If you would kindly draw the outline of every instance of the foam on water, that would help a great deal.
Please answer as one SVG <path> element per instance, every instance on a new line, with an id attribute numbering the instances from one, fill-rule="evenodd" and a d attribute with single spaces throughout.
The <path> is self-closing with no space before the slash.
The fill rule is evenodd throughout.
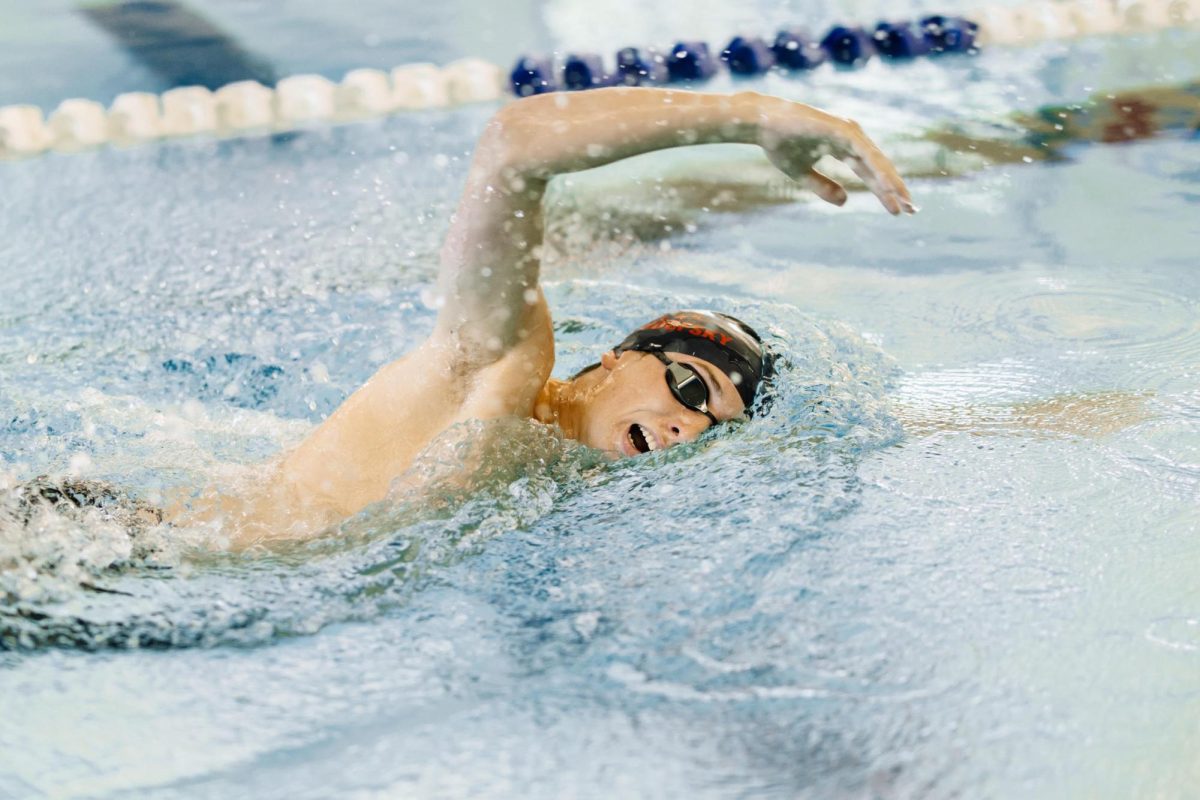
<path id="1" fill-rule="evenodd" d="M 900 435 L 882 400 L 892 368 L 884 355 L 842 326 L 816 323 L 788 309 L 735 304 L 730 311 L 768 321 L 767 336 L 789 365 L 777 387 L 775 407 L 766 419 L 712 435 L 708 444 L 677 449 L 652 458 L 606 466 L 601 455 L 560 439 L 551 428 L 520 420 L 470 424 L 447 432 L 395 483 L 389 498 L 314 540 L 236 556 L 220 557 L 226 539 L 218 524 L 202 531 L 159 525 L 133 531 L 95 509 L 56 514 L 45 508 L 29 522 L 16 510 L 23 483 L 13 473 L 1 498 L 12 508 L 0 520 L 0 584 L 6 592 L 0 635 L 9 646 L 72 645 L 87 648 L 265 642 L 278 635 L 314 631 L 333 621 L 369 618 L 400 602 L 418 580 L 500 534 L 528 526 L 580 491 L 623 498 L 636 487 L 707 467 L 690 463 L 718 457 L 727 493 L 781 472 L 784 455 L 804 445 L 795 469 L 819 474 L 819 442 L 837 441 L 841 460 Z M 78 402 L 59 397 L 19 398 L 22 405 L 62 407 L 67 413 L 51 433 L 63 445 L 34 468 L 54 475 L 79 465 L 85 442 L 87 471 L 117 482 L 150 478 L 151 487 L 133 485 L 134 495 L 158 503 L 175 493 L 167 475 L 192 487 L 256 479 L 255 467 L 226 460 L 233 454 L 241 461 L 288 446 L 298 440 L 304 426 L 264 412 L 233 409 L 214 417 L 193 401 L 183 409 L 155 408 L 135 399 L 85 390 Z M 585 282 L 550 286 L 568 374 L 587 362 L 599 349 L 656 312 L 658 299 L 619 285 Z M 764 447 L 779 454 L 768 466 L 744 458 Z M 822 501 L 836 506 L 847 500 L 837 491 Z M 598 308 L 608 308 L 604 323 L 592 321 Z M 714 305 L 714 298 L 696 298 L 692 304 Z"/>
<path id="2" fill-rule="evenodd" d="M 636 211 L 661 217 L 633 230 L 623 197 L 601 192 L 629 175 L 593 176 L 563 190 L 546 268 L 563 376 L 665 308 L 695 304 L 731 310 L 773 338 L 792 364 L 772 414 L 653 456 L 609 464 L 532 423 L 507 422 L 449 432 L 386 501 L 319 539 L 269 552 L 226 553 L 218 531 L 148 528 L 136 540 L 98 514 L 0 522 L 0 625 L 21 650 L 0 652 L 0 794 L 107 797 L 351 796 L 693 796 L 1180 796 L 1197 784 L 1197 493 L 1200 489 L 1200 403 L 1196 367 L 1196 143 L 1171 137 L 1141 144 L 1070 149 L 1062 163 L 1007 167 L 953 182 L 914 181 L 924 213 L 901 224 L 858 195 L 841 210 L 804 202 L 757 208 L 705 204 L 736 182 L 715 156 L 696 156 L 696 186 L 675 180 L 685 159 L 649 172 Z M 12 514 L 12 486 L 45 474 L 108 482 L 143 500 L 214 480 L 235 480 L 297 440 L 375 370 L 428 334 L 434 315 L 424 302 L 482 108 L 285 137 L 90 154 L 5 165 L 0 261 L 10 265 L 0 303 L 0 448 L 5 516 Z M 1089 43 L 946 65 L 814 74 L 809 83 L 752 83 L 861 113 L 886 147 L 930 117 L 984 116 L 1085 95 L 1101 64 L 1194 63 L 1195 47 L 1183 35 L 1154 42 Z M 913 96 L 896 77 L 925 80 L 939 95 Z M 473 459 L 484 467 L 463 480 L 454 466 Z"/>

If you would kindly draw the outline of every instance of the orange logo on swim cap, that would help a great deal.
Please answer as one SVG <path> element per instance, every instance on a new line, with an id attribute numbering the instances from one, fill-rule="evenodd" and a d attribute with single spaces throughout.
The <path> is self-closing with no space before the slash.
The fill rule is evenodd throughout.
<path id="1" fill-rule="evenodd" d="M 640 330 L 672 330 L 686 333 L 692 336 L 701 337 L 725 346 L 731 341 L 731 337 L 718 330 L 713 330 L 706 324 L 707 320 L 702 315 L 684 315 L 672 316 L 668 315 L 657 319 L 643 326 Z"/>

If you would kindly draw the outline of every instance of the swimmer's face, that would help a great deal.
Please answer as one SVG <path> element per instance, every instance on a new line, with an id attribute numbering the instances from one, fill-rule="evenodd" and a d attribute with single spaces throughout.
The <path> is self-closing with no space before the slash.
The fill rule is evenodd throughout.
<path id="1" fill-rule="evenodd" d="M 618 355 L 609 350 L 601 357 L 599 381 L 586 396 L 579 439 L 589 446 L 627 456 L 658 450 L 694 439 L 713 424 L 702 412 L 685 406 L 672 393 L 666 381 L 666 366 L 651 354 L 627 350 Z M 744 405 L 731 379 L 707 361 L 686 354 L 668 353 L 669 359 L 694 367 L 708 388 L 708 409 L 719 422 L 742 416 Z"/>

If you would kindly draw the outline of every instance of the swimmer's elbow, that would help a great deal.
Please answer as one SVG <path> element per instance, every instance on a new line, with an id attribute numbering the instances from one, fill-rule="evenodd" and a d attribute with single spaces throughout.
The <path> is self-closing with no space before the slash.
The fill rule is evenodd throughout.
<path id="1" fill-rule="evenodd" d="M 548 96 L 543 95 L 518 100 L 499 110 L 488 122 L 477 144 L 474 164 L 474 168 L 486 172 L 488 177 L 499 176 L 507 179 L 505 188 L 516 190 L 545 188 L 543 183 L 559 171 L 563 144 L 570 141 L 569 125 L 563 122 L 561 109 L 545 101 Z"/>
<path id="2" fill-rule="evenodd" d="M 539 140 L 538 127 L 535 120 L 536 114 L 523 110 L 521 101 L 509 105 L 497 112 L 486 125 L 477 144 L 475 163 L 499 171 L 522 173 L 528 170 L 535 160 L 531 157 Z"/>

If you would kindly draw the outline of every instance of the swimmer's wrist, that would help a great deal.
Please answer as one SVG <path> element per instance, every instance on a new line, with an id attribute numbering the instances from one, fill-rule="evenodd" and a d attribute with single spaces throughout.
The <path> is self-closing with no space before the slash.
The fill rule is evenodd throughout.
<path id="1" fill-rule="evenodd" d="M 833 115 L 812 106 L 799 102 L 755 92 L 744 92 L 737 95 L 741 104 L 739 114 L 753 121 L 755 132 L 754 143 L 762 145 L 769 141 L 774 143 L 782 130 L 798 134 L 838 135 L 858 126 L 853 121 Z"/>

